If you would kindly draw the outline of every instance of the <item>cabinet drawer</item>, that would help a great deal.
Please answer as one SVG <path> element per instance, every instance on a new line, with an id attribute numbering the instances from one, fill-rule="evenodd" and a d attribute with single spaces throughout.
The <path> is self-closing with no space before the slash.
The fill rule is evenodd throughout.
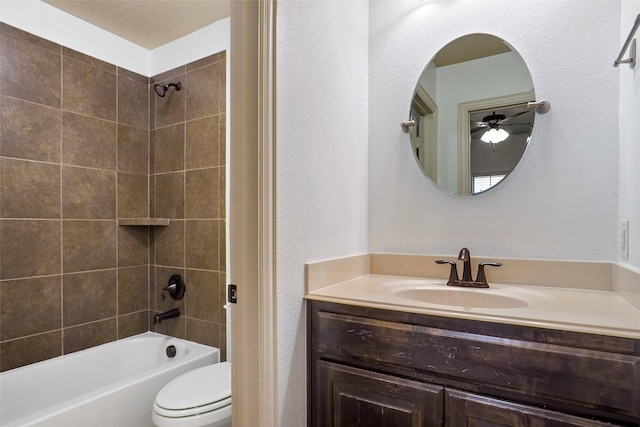
<path id="1" fill-rule="evenodd" d="M 379 366 L 399 367 L 425 373 L 437 377 L 453 378 L 463 382 L 558 402 L 612 412 L 631 417 L 640 417 L 640 357 L 552 344 L 483 335 L 322 311 L 317 311 L 317 350 L 323 358 L 337 357 Z"/>

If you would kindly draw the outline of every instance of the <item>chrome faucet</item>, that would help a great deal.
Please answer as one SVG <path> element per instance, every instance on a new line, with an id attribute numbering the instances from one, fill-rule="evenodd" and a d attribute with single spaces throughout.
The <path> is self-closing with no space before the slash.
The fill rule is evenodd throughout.
<path id="1" fill-rule="evenodd" d="M 454 286 L 480 288 L 488 288 L 489 286 L 486 280 L 485 270 L 485 266 L 499 267 L 503 264 L 496 262 L 484 262 L 479 264 L 476 280 L 472 280 L 471 265 L 471 257 L 469 249 L 465 247 L 460 250 L 458 257 L 459 260 L 463 261 L 463 272 L 462 279 L 458 279 L 457 266 L 455 262 L 443 260 L 436 260 L 435 262 L 439 264 L 450 264 L 450 273 L 447 285 Z"/>

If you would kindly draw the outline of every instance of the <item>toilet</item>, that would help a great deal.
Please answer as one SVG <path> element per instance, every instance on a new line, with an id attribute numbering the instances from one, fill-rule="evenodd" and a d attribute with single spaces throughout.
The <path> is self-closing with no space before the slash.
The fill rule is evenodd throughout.
<path id="1" fill-rule="evenodd" d="M 196 369 L 181 375 L 164 386 L 157 395 L 153 406 L 152 419 L 155 426 L 160 427 L 231 427 L 231 364 L 227 362 L 221 362 Z"/>

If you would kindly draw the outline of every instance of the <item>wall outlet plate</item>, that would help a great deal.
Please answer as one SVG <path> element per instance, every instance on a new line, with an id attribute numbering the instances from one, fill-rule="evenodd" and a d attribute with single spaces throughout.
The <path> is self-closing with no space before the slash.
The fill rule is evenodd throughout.
<path id="1" fill-rule="evenodd" d="M 629 220 L 625 220 L 621 222 L 620 243 L 620 257 L 625 260 L 629 259 Z"/>

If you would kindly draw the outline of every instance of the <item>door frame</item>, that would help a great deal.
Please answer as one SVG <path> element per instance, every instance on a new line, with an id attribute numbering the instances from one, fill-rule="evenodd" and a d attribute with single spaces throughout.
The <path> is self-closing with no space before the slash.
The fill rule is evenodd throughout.
<path id="1" fill-rule="evenodd" d="M 230 305 L 233 403 L 232 414 L 234 425 L 243 426 L 270 427 L 278 425 L 277 348 L 275 253 L 275 52 L 276 0 L 231 1 L 231 81 L 230 150 L 229 243 L 230 267 L 228 281 L 237 286 L 238 303 Z"/>

